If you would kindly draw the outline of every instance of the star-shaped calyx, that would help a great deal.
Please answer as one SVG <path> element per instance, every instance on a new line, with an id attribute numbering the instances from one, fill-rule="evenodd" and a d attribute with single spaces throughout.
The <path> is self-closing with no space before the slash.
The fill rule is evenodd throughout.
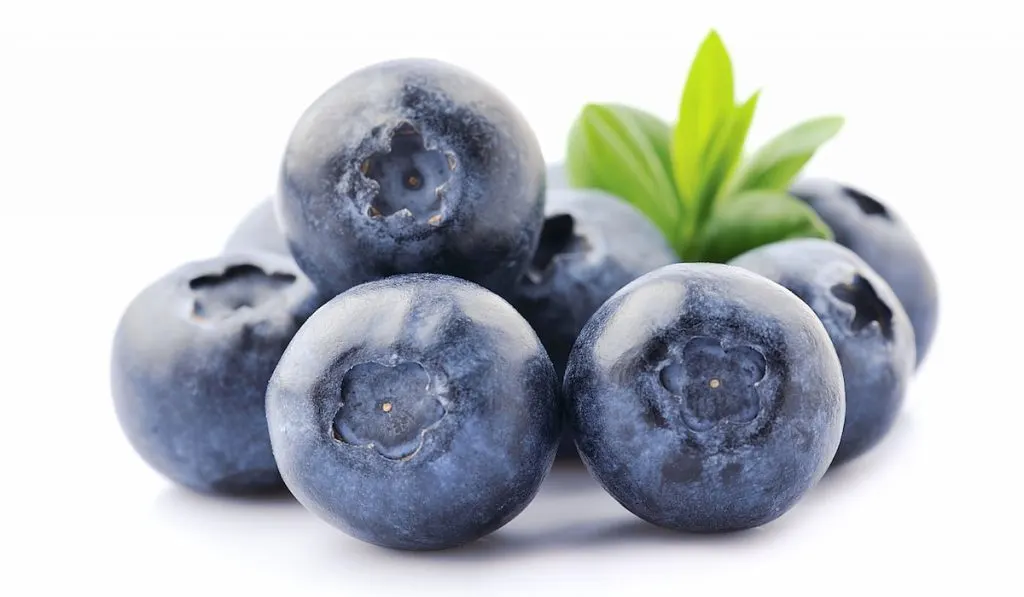
<path id="1" fill-rule="evenodd" d="M 422 446 L 426 432 L 445 416 L 445 408 L 431 384 L 430 376 L 419 363 L 405 362 L 390 366 L 369 362 L 354 366 L 346 374 L 342 382 L 341 395 L 342 403 L 333 420 L 333 429 L 336 440 L 350 444 L 373 449 L 383 457 L 396 460 L 412 457 Z"/>
<path id="2" fill-rule="evenodd" d="M 765 377 L 767 366 L 766 359 L 760 351 L 750 346 L 739 346 L 724 348 L 717 338 L 697 336 L 691 339 L 682 350 L 681 358 L 670 362 L 660 370 L 660 380 L 663 387 L 680 401 L 682 408 L 682 418 L 687 427 L 697 431 L 704 431 L 725 423 L 746 423 L 755 419 L 761 410 L 760 399 L 755 385 Z"/>

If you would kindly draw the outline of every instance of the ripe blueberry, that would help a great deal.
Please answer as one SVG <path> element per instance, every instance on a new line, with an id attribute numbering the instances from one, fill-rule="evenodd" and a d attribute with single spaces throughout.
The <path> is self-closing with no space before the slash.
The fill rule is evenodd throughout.
<path id="1" fill-rule="evenodd" d="M 843 379 L 837 355 L 821 322 L 801 300 L 780 285 L 740 268 L 718 264 L 673 264 L 644 275 L 614 294 L 585 326 L 571 354 L 564 384 L 570 428 L 585 464 L 606 490 L 627 509 L 649 522 L 679 531 L 712 532 L 749 528 L 769 522 L 790 509 L 825 472 L 840 442 L 844 412 Z"/>
<path id="2" fill-rule="evenodd" d="M 324 93 L 302 114 L 288 142 L 281 168 L 277 199 L 282 227 L 298 264 L 328 296 L 360 283 L 400 273 L 430 272 L 455 275 L 507 296 L 536 248 L 543 220 L 545 165 L 537 139 L 520 112 L 498 90 L 463 69 L 434 60 L 406 59 L 376 64 L 351 74 Z"/>
<path id="3" fill-rule="evenodd" d="M 313 286 L 290 259 L 267 253 L 227 255 L 184 265 L 147 287 L 128 306 L 115 333 L 112 361 L 112 392 L 119 423 L 132 446 L 150 466 L 175 482 L 201 492 L 243 494 L 283 488 L 271 450 L 264 408 L 265 387 L 290 339 L 305 318 L 320 304 Z"/>
<path id="4" fill-rule="evenodd" d="M 267 390 L 267 413 L 274 452 L 287 485 L 302 504 L 328 522 L 359 539 L 390 548 L 422 550 L 449 548 L 480 538 L 509 522 L 531 501 L 552 464 L 561 430 L 561 412 L 554 369 L 532 329 L 508 303 L 477 285 L 453 277 L 430 274 L 406 274 L 360 285 L 332 299 L 306 322 L 284 354 Z"/>

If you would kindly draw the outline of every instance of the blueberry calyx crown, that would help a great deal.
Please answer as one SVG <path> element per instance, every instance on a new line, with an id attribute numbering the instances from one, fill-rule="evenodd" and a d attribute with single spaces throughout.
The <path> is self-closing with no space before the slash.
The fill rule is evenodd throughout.
<path id="1" fill-rule="evenodd" d="M 679 400 L 682 407 L 682 419 L 685 425 L 695 431 L 705 431 L 723 424 L 744 424 L 753 421 L 761 411 L 760 398 L 755 385 L 767 374 L 767 361 L 760 351 L 750 346 L 724 347 L 719 339 L 703 336 L 696 336 L 689 340 L 682 350 L 681 358 L 669 360 L 659 371 L 659 379 L 663 388 Z"/>
<path id="2" fill-rule="evenodd" d="M 855 274 L 851 282 L 832 285 L 831 292 L 836 298 L 853 307 L 854 313 L 850 326 L 851 330 L 856 334 L 873 323 L 877 322 L 884 338 L 889 341 L 893 340 L 892 318 L 893 314 L 891 308 L 879 297 L 872 284 L 859 274 Z"/>
<path id="3" fill-rule="evenodd" d="M 575 221 L 571 214 L 557 214 L 548 217 L 544 222 L 538 247 L 525 273 L 524 280 L 534 284 L 538 284 L 545 280 L 550 273 L 556 257 L 575 253 L 584 253 L 590 249 L 590 244 L 584 236 L 577 233 L 575 229 Z"/>
<path id="4" fill-rule="evenodd" d="M 436 425 L 447 413 L 441 398 L 443 392 L 420 363 L 407 361 L 391 366 L 370 362 L 356 364 L 346 374 L 341 385 L 341 405 L 333 420 L 332 431 L 336 441 L 372 449 L 382 456 L 392 460 L 408 459 L 415 455 L 423 445 L 427 431 Z"/>
<path id="5" fill-rule="evenodd" d="M 882 204 L 872 197 L 856 189 L 844 185 L 841 192 L 854 201 L 857 206 L 865 215 L 872 216 L 878 216 L 888 220 L 891 219 L 889 212 Z"/>
<path id="6" fill-rule="evenodd" d="M 297 277 L 288 273 L 269 272 L 253 264 L 248 263 L 229 266 L 222 272 L 203 275 L 191 279 L 188 284 L 193 296 L 192 316 L 199 320 L 227 318 L 243 308 L 258 308 L 278 296 L 281 290 L 295 282 Z"/>
<path id="7" fill-rule="evenodd" d="M 440 225 L 443 220 L 443 204 L 451 179 L 451 173 L 458 167 L 453 153 L 427 148 L 422 135 L 411 123 L 403 121 L 391 131 L 388 149 L 375 153 L 361 162 L 359 169 L 362 176 L 375 183 L 377 189 L 367 209 L 367 215 L 373 218 L 384 218 L 396 215 L 411 217 L 434 226 Z"/>

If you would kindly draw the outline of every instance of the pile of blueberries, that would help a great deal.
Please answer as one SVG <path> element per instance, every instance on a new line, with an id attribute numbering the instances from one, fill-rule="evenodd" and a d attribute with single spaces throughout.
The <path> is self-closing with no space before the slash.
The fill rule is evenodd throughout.
<path id="1" fill-rule="evenodd" d="M 356 538 L 389 548 L 427 550 L 459 546 L 498 530 L 525 509 L 558 457 L 579 458 L 604 489 L 632 513 L 656 525 L 687 532 L 719 532 L 761 526 L 788 511 L 832 466 L 858 456 L 879 442 L 893 424 L 911 377 L 932 339 L 938 309 L 934 277 L 916 241 L 896 214 L 861 191 L 827 180 L 803 179 L 791 189 L 833 228 L 837 242 L 803 239 L 763 245 L 728 264 L 680 263 L 656 227 L 631 205 L 599 191 L 567 188 L 556 166 L 548 166 L 524 117 L 501 93 L 469 72 L 440 61 L 409 59 L 376 64 L 351 74 L 319 97 L 298 120 L 283 155 L 277 192 L 244 219 L 219 257 L 184 265 L 146 288 L 128 305 L 114 337 L 111 387 L 118 419 L 130 443 L 149 465 L 178 484 L 205 493 L 248 495 L 289 490 L 307 509 Z"/>

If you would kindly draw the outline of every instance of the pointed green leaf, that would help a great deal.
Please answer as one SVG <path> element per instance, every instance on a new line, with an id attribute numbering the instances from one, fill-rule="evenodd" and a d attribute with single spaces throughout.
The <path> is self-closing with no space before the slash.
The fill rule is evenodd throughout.
<path id="1" fill-rule="evenodd" d="M 724 182 L 737 165 L 755 112 L 760 92 L 755 92 L 747 101 L 737 107 L 732 113 L 721 133 L 714 138 L 708 152 L 700 197 L 701 212 L 698 218 L 701 223 L 710 212 L 714 201 L 721 193 Z"/>
<path id="2" fill-rule="evenodd" d="M 684 204 L 695 209 L 698 204 L 702 186 L 705 161 L 711 141 L 725 126 L 735 108 L 733 73 L 731 60 L 723 43 L 717 32 L 711 31 L 700 47 L 691 66 L 681 99 L 678 120 L 674 131 L 671 149 L 674 180 Z"/>
<path id="3" fill-rule="evenodd" d="M 750 190 L 785 190 L 820 147 L 838 133 L 844 122 L 841 117 L 823 117 L 802 123 L 780 134 L 755 152 L 741 168 L 729 185 L 729 194 L 735 194 Z"/>
<path id="4" fill-rule="evenodd" d="M 635 109 L 613 104 L 589 104 L 584 108 L 571 129 L 566 158 L 566 171 L 570 184 L 575 187 L 600 189 L 629 202 L 646 214 L 663 232 L 674 247 L 677 224 L 683 213 L 671 176 L 665 156 L 669 155 L 668 144 L 670 138 L 669 127 L 654 116 Z"/>
<path id="5" fill-rule="evenodd" d="M 694 218 L 694 230 L 699 231 L 713 210 L 714 204 L 723 194 L 723 187 L 729 176 L 738 165 L 759 97 L 760 92 L 756 92 L 745 102 L 734 110 L 720 134 L 715 136 L 709 149 L 703 179 L 703 185 L 699 192 L 698 212 Z M 688 260 L 697 248 L 690 245 L 682 256 Z"/>
<path id="6" fill-rule="evenodd" d="M 833 235 L 831 230 L 808 205 L 784 192 L 774 191 L 748 191 L 731 198 L 729 202 L 719 205 L 706 226 L 695 250 L 695 260 L 725 263 L 744 252 L 766 244 L 786 239 L 808 237 L 832 240 Z"/>

